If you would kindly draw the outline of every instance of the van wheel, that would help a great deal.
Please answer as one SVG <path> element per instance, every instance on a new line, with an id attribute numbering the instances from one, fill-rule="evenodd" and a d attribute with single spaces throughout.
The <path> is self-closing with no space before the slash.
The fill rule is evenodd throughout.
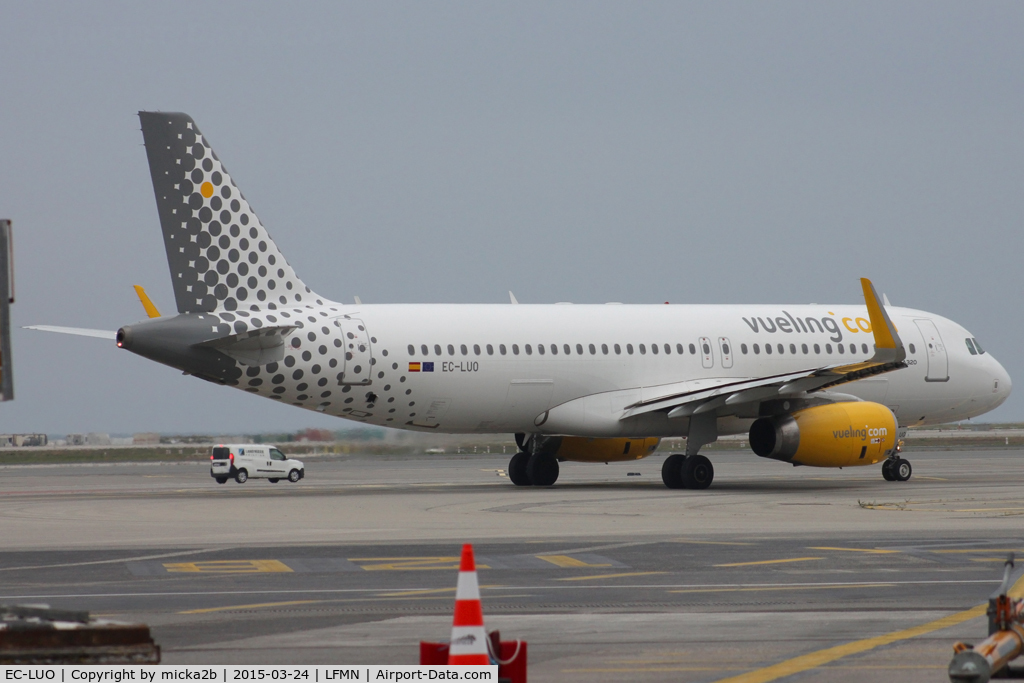
<path id="1" fill-rule="evenodd" d="M 240 484 L 244 484 L 248 479 L 248 475 L 246 469 L 239 469 L 236 474 L 235 478 L 236 482 Z"/>
<path id="2" fill-rule="evenodd" d="M 297 483 L 300 479 L 300 472 L 296 469 L 292 469 L 288 475 L 288 480 L 292 483 Z"/>
<path id="3" fill-rule="evenodd" d="M 228 478 L 224 477 L 217 477 L 215 479 L 218 484 L 225 484 Z"/>
<path id="4" fill-rule="evenodd" d="M 276 483 L 280 480 L 277 478 L 270 478 L 267 480 L 271 483 Z"/>

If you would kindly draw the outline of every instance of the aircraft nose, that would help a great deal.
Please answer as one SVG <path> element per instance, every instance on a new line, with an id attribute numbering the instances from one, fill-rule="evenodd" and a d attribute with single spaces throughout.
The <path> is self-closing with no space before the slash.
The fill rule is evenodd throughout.
<path id="1" fill-rule="evenodd" d="M 1005 368 L 994 358 L 990 358 L 994 365 L 993 372 L 993 398 L 995 399 L 993 407 L 1002 404 L 1010 394 L 1012 390 L 1012 382 L 1010 377 Z"/>

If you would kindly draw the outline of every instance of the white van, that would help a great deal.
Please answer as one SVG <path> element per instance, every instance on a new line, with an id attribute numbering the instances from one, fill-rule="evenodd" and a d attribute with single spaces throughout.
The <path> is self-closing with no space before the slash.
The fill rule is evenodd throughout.
<path id="1" fill-rule="evenodd" d="M 294 483 L 304 478 L 304 465 L 301 461 L 287 458 L 280 450 L 273 446 L 262 444 L 222 444 L 213 447 L 211 457 L 211 476 L 220 484 L 224 484 L 230 478 L 241 484 L 252 478 L 266 478 L 271 484 L 285 478 Z"/>

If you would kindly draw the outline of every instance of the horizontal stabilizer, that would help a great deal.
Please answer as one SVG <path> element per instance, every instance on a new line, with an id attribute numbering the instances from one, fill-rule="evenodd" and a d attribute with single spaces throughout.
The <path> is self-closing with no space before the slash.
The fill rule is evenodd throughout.
<path id="1" fill-rule="evenodd" d="M 276 326 L 257 329 L 207 341 L 195 345 L 215 349 L 225 354 L 244 365 L 251 366 L 259 366 L 274 362 L 279 362 L 283 360 L 285 351 L 285 339 L 298 327 L 294 326 Z"/>
<path id="2" fill-rule="evenodd" d="M 33 326 L 24 326 L 23 329 L 27 329 L 52 332 L 75 335 L 109 339 L 114 340 L 117 334 L 113 331 L 83 328 L 43 325 L 35 325 Z"/>

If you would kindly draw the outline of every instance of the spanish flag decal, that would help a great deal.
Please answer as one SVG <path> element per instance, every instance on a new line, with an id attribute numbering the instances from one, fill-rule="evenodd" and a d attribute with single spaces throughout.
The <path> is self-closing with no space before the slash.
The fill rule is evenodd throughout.
<path id="1" fill-rule="evenodd" d="M 410 362 L 408 366 L 408 372 L 421 372 L 421 362 Z"/>

